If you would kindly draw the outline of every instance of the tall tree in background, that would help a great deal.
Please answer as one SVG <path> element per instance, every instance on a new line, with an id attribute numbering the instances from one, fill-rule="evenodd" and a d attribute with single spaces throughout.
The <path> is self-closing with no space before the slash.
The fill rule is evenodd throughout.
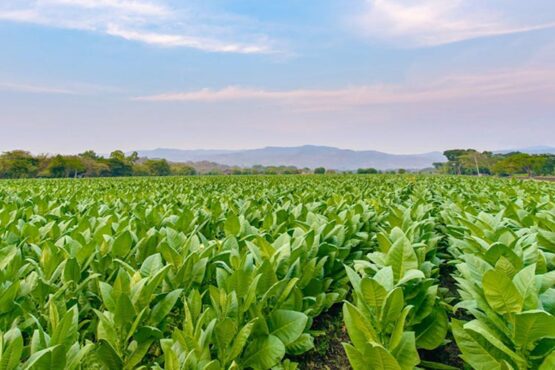
<path id="1" fill-rule="evenodd" d="M 6 178 L 27 178 L 36 176 L 38 170 L 39 160 L 31 155 L 29 152 L 21 150 L 16 150 L 4 153 L 0 157 L 0 176 Z"/>

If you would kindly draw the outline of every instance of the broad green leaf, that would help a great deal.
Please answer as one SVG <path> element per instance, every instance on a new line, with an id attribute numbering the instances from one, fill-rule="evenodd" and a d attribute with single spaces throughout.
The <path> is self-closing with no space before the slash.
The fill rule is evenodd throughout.
<path id="1" fill-rule="evenodd" d="M 151 322 L 156 325 L 162 321 L 170 312 L 175 305 L 180 296 L 182 292 L 182 289 L 177 289 L 164 296 L 164 298 L 153 307 L 150 317 Z"/>
<path id="2" fill-rule="evenodd" d="M 422 322 L 414 327 L 414 330 L 417 336 L 416 341 L 417 346 L 424 349 L 431 350 L 435 349 L 443 343 L 447 334 L 448 328 L 448 318 L 446 313 L 442 307 L 436 305 L 431 314 L 426 317 Z"/>
<path id="3" fill-rule="evenodd" d="M 515 321 L 515 330 L 514 339 L 516 344 L 524 347 L 528 344 L 543 338 L 555 338 L 555 317 L 541 310 L 536 310 L 534 311 L 528 311 L 516 314 Z"/>
<path id="4" fill-rule="evenodd" d="M 12 339 L 3 344 L 7 346 L 5 349 L 0 346 L 0 370 L 8 370 L 15 369 L 17 365 L 19 365 L 23 351 L 23 339 L 20 330 L 16 328 L 17 329 L 11 329 L 12 333 Z"/>
<path id="5" fill-rule="evenodd" d="M 277 364 L 285 355 L 285 347 L 281 340 L 275 336 L 269 334 L 269 336 L 254 338 L 247 347 L 243 356 L 242 362 L 246 367 L 250 367 L 256 370 L 263 370 L 268 369 Z"/>
<path id="6" fill-rule="evenodd" d="M 367 342 L 379 343 L 378 335 L 369 320 L 365 318 L 363 314 L 353 305 L 347 302 L 343 306 L 343 312 L 345 324 L 350 338 L 356 348 L 362 348 Z"/>
<path id="7" fill-rule="evenodd" d="M 393 349 L 391 353 L 394 357 L 398 363 L 401 369 L 405 370 L 410 370 L 415 368 L 420 362 L 420 358 L 416 348 L 415 337 L 414 332 L 404 332 L 400 341 L 398 345 Z"/>
<path id="8" fill-rule="evenodd" d="M 381 346 L 377 345 L 371 345 L 366 348 L 364 355 L 364 359 L 369 363 L 369 369 L 384 370 L 404 370 L 410 368 L 402 368 L 392 354 L 391 354 L 385 349 Z M 401 357 L 409 363 L 412 362 L 414 354 L 411 350 L 410 352 L 402 355 L 399 353 L 400 357 Z"/>
<path id="9" fill-rule="evenodd" d="M 112 254 L 116 257 L 124 257 L 128 254 L 132 247 L 133 239 L 131 233 L 127 229 L 114 239 L 112 247 Z"/>
<path id="10" fill-rule="evenodd" d="M 405 305 L 404 301 L 404 297 L 402 289 L 398 287 L 388 293 L 384 302 L 381 313 L 380 319 L 384 324 L 396 321 L 399 317 Z"/>
<path id="11" fill-rule="evenodd" d="M 307 333 L 303 333 L 293 342 L 286 346 L 286 350 L 288 354 L 296 355 L 300 355 L 314 348 L 314 339 L 311 335 Z"/>
<path id="12" fill-rule="evenodd" d="M 123 368 L 123 363 L 121 359 L 115 351 L 113 347 L 106 341 L 101 339 L 95 351 L 96 357 L 109 369 L 113 369 L 117 370 Z"/>
<path id="13" fill-rule="evenodd" d="M 361 282 L 360 288 L 362 296 L 366 304 L 370 307 L 376 309 L 381 307 L 386 297 L 387 293 L 385 289 L 377 282 L 373 279 L 369 278 L 364 278 Z"/>
<path id="14" fill-rule="evenodd" d="M 272 312 L 269 319 L 269 325 L 270 333 L 280 339 L 286 346 L 298 339 L 303 332 L 307 324 L 308 318 L 305 313 L 289 310 L 277 310 Z"/>
<path id="15" fill-rule="evenodd" d="M 397 282 L 404 275 L 406 271 L 418 268 L 418 260 L 415 252 L 409 240 L 405 237 L 403 237 L 394 242 L 386 256 L 386 264 L 392 267 L 395 279 Z"/>
<path id="16" fill-rule="evenodd" d="M 230 214 L 227 214 L 226 220 L 224 224 L 224 230 L 227 236 L 236 236 L 239 234 L 241 226 L 239 219 L 237 215 L 233 213 L 228 213 Z"/>
<path id="17" fill-rule="evenodd" d="M 497 359 L 493 356 L 484 348 L 480 342 L 476 341 L 473 337 L 469 335 L 463 327 L 463 322 L 452 318 L 451 324 L 454 337 L 458 346 L 462 353 L 461 358 L 474 369 L 479 370 L 500 370 L 501 366 Z"/>
<path id="18" fill-rule="evenodd" d="M 536 265 L 534 264 L 523 269 L 516 274 L 513 279 L 513 283 L 518 290 L 520 294 L 524 299 L 524 310 L 530 310 L 537 309 L 539 305 L 538 290 L 537 292 L 535 275 Z"/>
<path id="19" fill-rule="evenodd" d="M 554 350 L 544 359 L 540 366 L 538 370 L 551 370 L 555 368 L 555 350 Z"/>
<path id="20" fill-rule="evenodd" d="M 490 270 L 485 273 L 482 281 L 482 285 L 488 304 L 500 314 L 505 314 L 519 312 L 522 310 L 523 302 L 523 298 L 513 283 L 504 273 L 494 270 Z"/>

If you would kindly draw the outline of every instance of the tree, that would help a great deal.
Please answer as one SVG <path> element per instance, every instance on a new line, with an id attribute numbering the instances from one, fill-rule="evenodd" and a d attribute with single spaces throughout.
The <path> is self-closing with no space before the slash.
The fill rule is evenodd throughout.
<path id="1" fill-rule="evenodd" d="M 165 159 L 159 159 L 157 160 L 153 159 L 149 159 L 144 162 L 144 166 L 148 169 L 148 173 L 153 176 L 166 176 L 171 175 L 171 171 L 170 167 L 168 163 Z"/>
<path id="2" fill-rule="evenodd" d="M 314 174 L 324 174 L 326 173 L 326 169 L 323 167 L 318 167 L 314 169 Z"/>
<path id="3" fill-rule="evenodd" d="M 24 178 L 33 177 L 37 174 L 39 162 L 37 158 L 33 157 L 29 152 L 21 150 L 15 150 L 13 151 L 5 152 L 0 157 L 0 176 L 7 178 Z"/>
<path id="4" fill-rule="evenodd" d="M 88 150 L 78 155 L 82 158 L 93 160 L 97 160 L 102 159 L 92 150 Z"/>
<path id="5" fill-rule="evenodd" d="M 373 168 L 360 168 L 358 169 L 357 170 L 357 174 L 377 174 L 380 172 L 377 169 Z"/>
<path id="6" fill-rule="evenodd" d="M 171 171 L 173 175 L 182 176 L 187 176 L 196 175 L 197 173 L 196 169 L 193 167 L 189 165 L 181 163 L 174 163 L 170 164 Z"/>
<path id="7" fill-rule="evenodd" d="M 86 168 L 82 158 L 78 156 L 68 156 L 56 155 L 55 157 L 51 158 L 47 167 L 46 172 L 47 176 L 52 177 L 76 177 L 85 172 Z"/>
<path id="8" fill-rule="evenodd" d="M 451 173 L 458 174 L 462 174 L 462 166 L 460 162 L 460 157 L 465 154 L 466 154 L 467 150 L 461 149 L 455 149 L 451 150 L 443 151 L 443 155 L 448 159 L 448 165 L 452 171 L 449 172 Z"/>
<path id="9" fill-rule="evenodd" d="M 501 175 L 526 174 L 530 177 L 534 174 L 542 174 L 544 168 L 549 162 L 547 156 L 535 155 L 531 155 L 524 153 L 510 153 L 496 163 L 493 167 L 494 173 Z"/>
<path id="10" fill-rule="evenodd" d="M 485 152 L 481 153 L 473 149 L 469 149 L 465 153 L 461 155 L 458 159 L 465 173 L 470 174 L 476 174 L 479 176 L 483 173 L 490 173 L 490 169 L 494 162 L 491 152 Z"/>
<path id="11" fill-rule="evenodd" d="M 125 176 L 131 176 L 133 172 L 133 165 L 132 158 L 127 158 L 124 153 L 120 150 L 116 150 L 111 153 L 110 157 L 107 161 L 108 166 L 109 164 L 110 172 L 111 176 L 118 176 L 116 177 Z"/>

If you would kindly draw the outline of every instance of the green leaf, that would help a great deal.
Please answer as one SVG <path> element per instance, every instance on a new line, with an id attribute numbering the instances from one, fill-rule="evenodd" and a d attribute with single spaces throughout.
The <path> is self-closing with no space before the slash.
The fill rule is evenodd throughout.
<path id="1" fill-rule="evenodd" d="M 229 236 L 236 236 L 239 234 L 241 226 L 238 216 L 233 213 L 228 213 L 224 225 L 224 230 L 226 235 Z"/>
<path id="2" fill-rule="evenodd" d="M 242 363 L 243 363 L 245 367 L 251 367 L 256 370 L 265 370 L 270 368 L 275 365 L 280 361 L 281 361 L 285 354 L 285 347 L 281 340 L 277 337 L 270 334 L 269 336 L 261 337 L 255 339 L 247 346 Z"/>
<path id="3" fill-rule="evenodd" d="M 10 370 L 15 369 L 20 362 L 21 357 L 23 350 L 23 339 L 20 330 L 16 328 L 17 329 L 12 329 L 7 334 L 11 334 L 11 339 L 5 343 L 6 347 L 5 351 L 0 345 L 0 359 L 1 357 L 0 366 L 0 370 Z M 5 352 L 1 353 L 2 349 Z M 0 341 L 2 340 L 0 337 Z"/>
<path id="4" fill-rule="evenodd" d="M 121 359 L 115 351 L 113 347 L 105 340 L 101 339 L 98 344 L 95 352 L 96 356 L 108 369 L 113 370 L 111 369 L 118 370 L 123 368 L 123 363 Z"/>
<path id="5" fill-rule="evenodd" d="M 377 345 L 369 345 L 364 352 L 364 357 L 365 361 L 369 364 L 369 369 L 381 370 L 400 370 L 413 369 L 413 367 L 409 368 L 402 368 L 397 361 L 386 349 L 381 346 Z M 407 356 L 407 359 L 410 363 L 410 358 L 415 354 L 410 352 Z"/>
<path id="6" fill-rule="evenodd" d="M 348 302 L 346 302 L 343 306 L 344 321 L 350 338 L 355 347 L 359 348 L 363 348 L 367 342 L 379 343 L 379 340 L 375 330 L 369 320 L 364 317 L 357 307 Z"/>
<path id="7" fill-rule="evenodd" d="M 276 310 L 270 315 L 269 322 L 270 333 L 278 338 L 287 346 L 296 340 L 303 332 L 306 326 L 308 319 L 307 315 L 301 312 L 289 310 Z"/>
<path id="8" fill-rule="evenodd" d="M 181 289 L 176 289 L 165 296 L 161 301 L 156 304 L 152 310 L 150 317 L 150 322 L 156 325 L 161 322 L 170 312 L 176 303 L 180 296 L 183 290 Z"/>
<path id="9" fill-rule="evenodd" d="M 37 370 L 60 370 L 64 369 L 66 360 L 65 353 L 65 348 L 61 344 L 56 346 L 50 347 L 37 352 L 31 355 L 23 367 L 24 370 L 30 369 Z"/>
<path id="10" fill-rule="evenodd" d="M 415 368 L 420 362 L 420 358 L 416 348 L 415 337 L 414 332 L 405 332 L 402 336 L 401 340 L 397 346 L 391 352 L 401 368 L 401 369 L 405 370 L 411 370 Z"/>
<path id="11" fill-rule="evenodd" d="M 400 316 L 404 306 L 405 306 L 404 297 L 402 289 L 398 287 L 393 290 L 389 292 L 383 305 L 380 320 L 385 324 L 396 321 Z"/>
<path id="12" fill-rule="evenodd" d="M 490 270 L 485 273 L 482 282 L 482 287 L 489 306 L 500 314 L 505 314 L 519 312 L 522 310 L 523 302 L 523 298 L 513 283 L 504 273 L 494 270 Z"/>
<path id="13" fill-rule="evenodd" d="M 361 282 L 360 288 L 362 296 L 368 306 L 376 309 L 381 307 L 386 297 L 387 293 L 385 289 L 377 282 L 373 279 L 365 277 Z"/>
<path id="14" fill-rule="evenodd" d="M 416 343 L 418 347 L 423 349 L 432 350 L 443 344 L 448 330 L 448 318 L 444 309 L 439 306 L 435 306 L 431 314 L 426 317 L 422 322 L 414 327 L 414 330 L 417 335 L 416 339 Z"/>
<path id="15" fill-rule="evenodd" d="M 131 325 L 135 318 L 136 314 L 134 307 L 130 299 L 127 295 L 121 294 L 117 300 L 116 309 L 114 313 L 114 322 L 117 327 L 121 329 L 125 328 L 130 325 Z"/>
<path id="16" fill-rule="evenodd" d="M 124 366 L 125 369 L 134 369 L 141 361 L 144 357 L 148 351 L 151 345 L 154 340 L 151 339 L 146 341 L 138 343 L 137 347 L 135 349 L 126 359 Z"/>
<path id="17" fill-rule="evenodd" d="M 240 356 L 240 355 L 243 350 L 252 331 L 255 321 L 253 320 L 241 328 L 236 336 L 234 340 L 228 356 L 227 362 Z"/>
<path id="18" fill-rule="evenodd" d="M 66 261 L 63 273 L 63 280 L 64 282 L 68 282 L 72 281 L 77 284 L 80 280 L 81 274 L 80 267 L 76 259 L 75 258 L 71 258 L 67 260 Z"/>
<path id="19" fill-rule="evenodd" d="M 452 319 L 451 323 L 453 335 L 455 338 L 457 344 L 462 353 L 461 358 L 467 363 L 472 366 L 473 369 L 480 370 L 500 370 L 501 366 L 497 359 L 488 352 L 482 345 L 466 332 L 461 321 L 454 319 Z"/>
<path id="20" fill-rule="evenodd" d="M 515 332 L 514 339 L 516 344 L 525 347 L 530 343 L 534 342 L 539 339 L 546 338 L 555 338 L 555 317 L 541 310 L 537 310 L 535 311 L 530 311 L 518 313 L 515 318 Z"/>
<path id="21" fill-rule="evenodd" d="M 520 294 L 524 299 L 524 309 L 529 310 L 538 309 L 539 303 L 538 292 L 536 286 L 536 278 L 535 274 L 536 266 L 535 264 L 528 266 L 517 273 L 513 278 L 513 282 Z"/>
<path id="22" fill-rule="evenodd" d="M 389 251 L 386 257 L 386 265 L 391 266 L 393 270 L 395 281 L 398 281 L 404 275 L 407 270 L 418 269 L 418 260 L 415 252 L 410 242 L 406 237 L 402 237 L 394 242 Z"/>
<path id="23" fill-rule="evenodd" d="M 554 350 L 546 357 L 538 369 L 539 370 L 551 370 L 555 369 L 555 350 Z"/>
<path id="24" fill-rule="evenodd" d="M 128 254 L 131 249 L 133 240 L 131 233 L 127 229 L 115 238 L 112 247 L 112 255 L 115 257 L 124 257 Z"/>
<path id="25" fill-rule="evenodd" d="M 487 341 L 489 345 L 493 346 L 503 354 L 505 355 L 513 361 L 518 364 L 525 366 L 526 362 L 522 357 L 506 345 L 505 345 L 501 339 L 497 337 L 490 327 L 483 322 L 479 320 L 474 320 L 463 325 L 466 331 L 471 331 L 480 335 Z M 498 355 L 498 360 L 501 360 Z"/>
<path id="26" fill-rule="evenodd" d="M 141 275 L 145 277 L 152 276 L 154 275 L 163 268 L 162 256 L 158 252 L 146 258 L 143 262 L 140 269 Z"/>
<path id="27" fill-rule="evenodd" d="M 351 345 L 343 342 L 343 346 L 349 360 L 349 362 L 353 370 L 376 370 L 371 368 L 368 362 L 361 352 Z"/>
<path id="28" fill-rule="evenodd" d="M 413 306 L 406 306 L 403 310 L 399 318 L 395 323 L 393 330 L 391 333 L 388 348 L 393 348 L 397 347 L 402 339 L 404 332 L 406 320 L 408 315 L 412 310 Z"/>
<path id="29" fill-rule="evenodd" d="M 65 345 L 68 349 L 74 341 L 77 341 L 78 337 L 78 315 L 77 306 L 73 306 L 72 308 L 68 310 L 60 322 L 59 322 L 54 331 L 51 338 L 50 343 L 51 346 L 58 345 Z"/>
<path id="30" fill-rule="evenodd" d="M 311 335 L 307 333 L 303 333 L 303 334 L 293 342 L 286 346 L 286 350 L 288 354 L 296 355 L 300 355 L 314 348 L 314 339 Z"/>

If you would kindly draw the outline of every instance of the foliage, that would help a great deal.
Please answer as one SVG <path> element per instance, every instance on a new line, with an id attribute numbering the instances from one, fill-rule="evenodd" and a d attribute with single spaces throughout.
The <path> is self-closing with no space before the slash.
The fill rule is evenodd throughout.
<path id="1" fill-rule="evenodd" d="M 473 149 L 457 149 L 444 151 L 444 155 L 449 161 L 445 163 L 434 163 L 434 167 L 441 173 L 462 175 L 473 175 L 494 174 L 504 176 L 519 174 L 525 174 L 529 176 L 542 176 L 555 174 L 555 155 L 549 154 L 544 154 L 532 155 L 518 152 L 503 154 L 495 154 L 486 151 L 480 152 Z"/>
<path id="2" fill-rule="evenodd" d="M 314 320 L 331 307 L 342 302 L 346 327 L 352 343 L 344 344 L 353 369 L 451 368 L 422 359 L 422 351 L 440 351 L 453 334 L 466 363 L 474 368 L 517 369 L 554 367 L 555 264 L 555 188 L 550 183 L 510 181 L 488 178 L 406 176 L 299 176 L 177 177 L 58 180 L 4 180 L 0 184 L 0 364 L 7 369 L 151 368 L 156 369 L 296 369 L 294 359 L 314 348 Z M 459 296 L 447 293 L 439 269 L 447 264 L 453 265 Z M 117 152 L 113 157 L 123 162 L 135 160 Z"/>

